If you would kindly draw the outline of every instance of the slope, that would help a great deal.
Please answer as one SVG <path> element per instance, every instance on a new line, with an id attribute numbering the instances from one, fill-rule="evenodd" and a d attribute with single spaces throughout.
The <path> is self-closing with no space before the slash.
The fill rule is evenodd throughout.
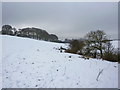
<path id="1" fill-rule="evenodd" d="M 0 36 L 2 39 L 3 50 L 2 53 L 2 87 L 5 88 L 117 88 L 118 86 L 118 63 L 109 62 L 104 60 L 99 60 L 91 58 L 88 60 L 81 57 L 83 56 L 61 52 L 58 50 L 61 46 L 63 47 L 67 47 L 67 45 L 65 44 L 42 41 L 41 41 L 25 38 L 16 37 L 10 36 Z"/>

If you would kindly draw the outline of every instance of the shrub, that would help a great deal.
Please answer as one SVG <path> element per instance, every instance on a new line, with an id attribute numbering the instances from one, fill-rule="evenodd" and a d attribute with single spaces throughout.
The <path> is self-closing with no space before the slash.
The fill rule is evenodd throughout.
<path id="1" fill-rule="evenodd" d="M 120 53 L 107 52 L 105 52 L 103 56 L 103 60 L 104 59 L 108 61 L 115 62 L 119 62 L 120 64 Z"/>
<path id="2" fill-rule="evenodd" d="M 77 54 L 82 54 L 82 50 L 84 46 L 84 41 L 74 40 L 73 40 L 70 42 L 69 49 L 65 50 L 65 52 Z"/>

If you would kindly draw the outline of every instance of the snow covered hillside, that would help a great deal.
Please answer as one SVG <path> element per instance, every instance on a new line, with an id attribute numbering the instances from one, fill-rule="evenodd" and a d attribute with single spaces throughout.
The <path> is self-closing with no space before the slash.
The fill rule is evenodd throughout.
<path id="1" fill-rule="evenodd" d="M 2 37 L 3 44 L 2 42 L 3 47 L 2 56 L 2 87 L 5 88 L 117 88 L 118 86 L 118 63 L 105 61 L 106 60 L 99 60 L 90 58 L 89 60 L 87 59 L 82 58 L 82 56 L 68 53 L 61 52 L 58 50 L 61 46 L 63 47 L 67 47 L 67 45 L 59 43 L 55 43 L 51 42 L 41 41 L 25 38 L 10 36 L 0 36 L 0 37 Z"/>
<path id="2" fill-rule="evenodd" d="M 120 48 L 118 45 L 120 42 L 120 41 L 111 41 L 112 44 L 114 48 Z"/>

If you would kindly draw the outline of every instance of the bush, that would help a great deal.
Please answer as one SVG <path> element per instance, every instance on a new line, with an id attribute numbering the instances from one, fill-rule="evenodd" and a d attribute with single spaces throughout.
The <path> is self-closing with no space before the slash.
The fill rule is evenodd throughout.
<path id="1" fill-rule="evenodd" d="M 79 49 L 79 41 L 77 40 L 73 40 L 70 42 L 70 46 L 69 44 L 70 48 L 67 50 L 66 51 L 66 52 L 73 53 L 75 53 L 76 54 Z"/>
<path id="2" fill-rule="evenodd" d="M 103 59 L 106 60 L 116 62 L 116 60 L 114 60 L 113 53 L 111 53 L 105 52 L 103 56 Z"/>
<path id="3" fill-rule="evenodd" d="M 103 60 L 104 59 L 108 61 L 115 62 L 119 62 L 120 64 L 120 53 L 117 53 L 117 54 L 105 52 L 103 56 Z"/>
<path id="4" fill-rule="evenodd" d="M 105 47 L 105 51 L 103 57 L 103 59 L 114 62 L 120 62 L 120 58 L 119 55 L 120 57 L 120 53 L 119 49 L 113 47 L 112 43 L 108 42 L 107 42 Z"/>
<path id="5" fill-rule="evenodd" d="M 84 41 L 74 40 L 71 41 L 69 46 L 71 47 L 65 51 L 65 52 L 77 54 L 82 54 L 82 50 L 84 46 Z"/>

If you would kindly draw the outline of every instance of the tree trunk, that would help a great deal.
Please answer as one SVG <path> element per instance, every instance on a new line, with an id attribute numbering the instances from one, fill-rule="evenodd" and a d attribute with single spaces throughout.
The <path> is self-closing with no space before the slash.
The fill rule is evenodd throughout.
<path id="1" fill-rule="evenodd" d="M 100 51 L 101 57 L 102 59 L 103 55 L 102 49 Z"/>
<path id="2" fill-rule="evenodd" d="M 103 57 L 102 46 L 102 42 L 100 42 L 100 49 L 101 59 Z"/>

